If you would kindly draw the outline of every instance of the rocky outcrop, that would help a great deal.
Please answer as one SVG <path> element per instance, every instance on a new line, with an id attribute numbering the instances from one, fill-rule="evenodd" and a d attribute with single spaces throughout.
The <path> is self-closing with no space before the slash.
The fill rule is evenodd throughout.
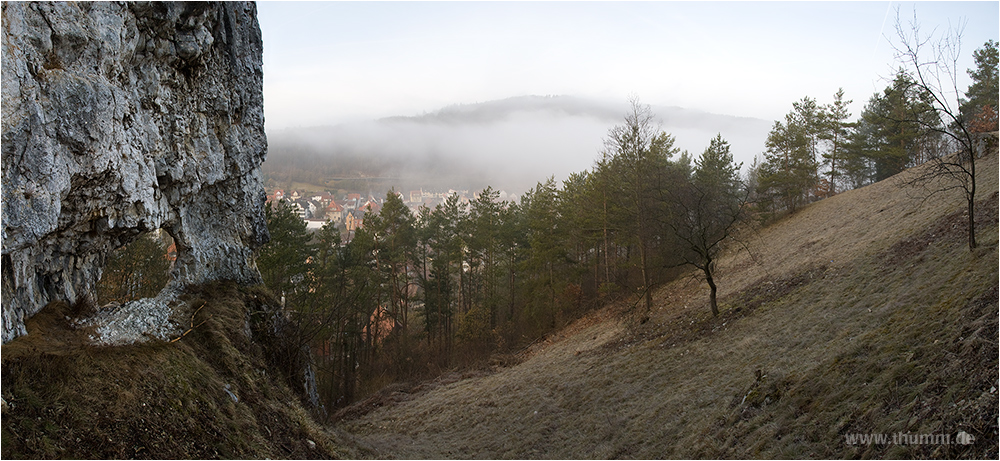
<path id="1" fill-rule="evenodd" d="M 107 253 L 146 232 L 163 227 L 175 239 L 178 254 L 172 274 L 174 286 L 223 279 L 255 284 L 260 277 L 253 260 L 253 250 L 269 240 L 263 210 L 265 196 L 259 170 L 266 153 L 262 99 L 262 44 L 254 3 L 2 2 L 2 341 L 25 333 L 24 320 L 52 301 L 75 302 L 89 295 L 100 275 Z"/>

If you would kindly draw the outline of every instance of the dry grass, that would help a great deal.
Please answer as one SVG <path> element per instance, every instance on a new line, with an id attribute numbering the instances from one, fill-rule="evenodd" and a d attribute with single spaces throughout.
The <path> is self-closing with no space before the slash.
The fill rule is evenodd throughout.
<path id="1" fill-rule="evenodd" d="M 86 314 L 85 307 L 70 308 L 64 304 L 52 304 L 28 321 L 29 334 L 2 346 L 3 380 L 2 458 L 78 458 L 97 459 L 120 458 L 323 458 L 357 455 L 345 450 L 335 434 L 316 425 L 298 402 L 298 398 L 268 370 L 260 349 L 245 332 L 249 308 L 260 303 L 261 293 L 237 290 L 233 285 L 220 284 L 193 290 L 185 296 L 189 310 L 178 314 L 185 319 L 194 315 L 196 328 L 174 343 L 158 341 L 119 347 L 88 346 L 87 332 L 73 328 L 72 318 Z"/>
<path id="2" fill-rule="evenodd" d="M 719 282 L 723 314 L 713 320 L 707 306 L 707 286 L 693 278 L 683 278 L 656 292 L 656 309 L 648 322 L 630 329 L 612 318 L 579 324 L 563 339 L 544 346 L 525 362 L 499 372 L 436 386 L 341 424 L 377 457 L 422 458 L 686 458 L 997 457 L 998 303 L 997 165 L 995 156 L 980 163 L 980 249 L 970 254 L 963 234 L 962 202 L 952 194 L 923 201 L 914 191 L 899 187 L 900 177 L 813 204 L 761 231 L 756 243 L 757 265 L 744 254 L 729 255 L 723 262 Z M 977 437 L 973 445 L 847 445 L 845 435 L 853 433 L 934 433 L 955 435 L 960 429 Z"/>
<path id="3" fill-rule="evenodd" d="M 915 233 L 921 232 L 939 218 L 964 209 L 965 199 L 956 191 L 929 196 L 928 189 L 908 188 L 905 183 L 918 175 L 925 165 L 904 172 L 885 181 L 837 195 L 834 199 L 817 202 L 798 211 L 792 216 L 768 227 L 764 233 L 750 239 L 757 264 L 744 252 L 726 258 L 720 266 L 721 282 L 719 295 L 724 296 L 740 291 L 754 281 L 786 276 L 805 267 L 829 266 L 834 267 L 848 266 L 855 261 L 883 250 L 892 244 Z M 997 202 L 991 196 L 997 189 L 997 170 L 996 157 L 980 160 L 977 198 Z M 939 184 L 928 184 L 930 189 Z"/>

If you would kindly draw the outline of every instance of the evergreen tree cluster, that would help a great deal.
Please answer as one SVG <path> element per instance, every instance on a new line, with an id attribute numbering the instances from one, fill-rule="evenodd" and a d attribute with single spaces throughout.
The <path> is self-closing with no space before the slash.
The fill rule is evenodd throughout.
<path id="1" fill-rule="evenodd" d="M 991 40 L 974 53 L 977 69 L 967 71 L 973 82 L 961 100 L 958 120 L 949 120 L 940 99 L 935 97 L 934 88 L 921 82 L 912 71 L 900 68 L 891 82 L 884 90 L 871 96 L 857 120 L 852 122 L 847 107 L 852 101 L 846 100 L 842 89 L 838 90 L 829 104 L 820 105 L 815 99 L 807 97 L 795 102 L 783 121 L 776 122 L 768 136 L 762 157 L 751 169 L 755 201 L 762 211 L 793 211 L 808 202 L 824 198 L 843 190 L 856 188 L 888 178 L 908 168 L 961 150 L 947 133 L 970 129 L 975 132 L 997 131 L 997 43 Z"/>
<path id="2" fill-rule="evenodd" d="M 367 214 L 363 226 L 345 238 L 330 224 L 312 235 L 286 202 L 268 204 L 267 218 L 272 240 L 259 253 L 258 264 L 266 286 L 283 301 L 285 310 L 301 330 L 300 347 L 311 348 L 316 361 L 322 399 L 329 410 L 345 405 L 389 382 L 413 379 L 452 367 L 477 363 L 494 352 L 516 352 L 611 298 L 633 295 L 636 318 L 649 315 L 652 287 L 677 274 L 676 267 L 690 264 L 703 270 L 712 285 L 712 311 L 717 313 L 712 279 L 715 260 L 745 216 L 747 191 L 725 140 L 719 135 L 697 160 L 673 147 L 674 139 L 654 125 L 649 108 L 633 100 L 633 112 L 609 132 L 604 153 L 591 170 L 573 174 L 559 187 L 553 178 L 538 184 L 516 202 L 500 200 L 500 192 L 488 187 L 466 204 L 454 194 L 440 205 L 411 212 L 396 192 L 390 191 L 380 212 Z"/>

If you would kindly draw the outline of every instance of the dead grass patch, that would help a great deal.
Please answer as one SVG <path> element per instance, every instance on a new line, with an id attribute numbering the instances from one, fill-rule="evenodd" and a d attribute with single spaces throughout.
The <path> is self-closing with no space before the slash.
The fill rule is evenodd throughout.
<path id="1" fill-rule="evenodd" d="M 693 306 L 668 306 L 650 322 L 630 328 L 627 334 L 616 342 L 605 344 L 606 348 L 616 349 L 654 341 L 661 347 L 675 347 L 703 338 L 732 327 L 736 322 L 752 314 L 758 308 L 781 299 L 796 289 L 823 275 L 827 268 L 822 266 L 792 276 L 775 280 L 760 280 L 720 306 L 720 314 L 716 317 L 710 316 L 707 299 L 703 303 L 694 299 Z"/>
<path id="2" fill-rule="evenodd" d="M 923 204 L 893 183 L 881 183 L 819 202 L 760 232 L 757 261 L 733 253 L 721 262 L 720 291 L 723 315 L 713 320 L 707 306 L 707 288 L 697 277 L 676 281 L 658 290 L 650 320 L 627 331 L 620 322 L 593 323 L 536 350 L 524 362 L 496 373 L 457 381 L 342 423 L 376 457 L 431 458 L 734 458 L 954 457 L 997 458 L 997 259 L 998 233 L 996 219 L 988 211 L 979 235 L 983 248 L 970 254 L 965 239 L 934 232 L 964 206 L 947 197 Z M 974 435 L 978 443 L 966 446 L 856 446 L 845 443 L 848 433 L 957 433 L 960 429 Z M 984 160 L 982 190 L 996 202 L 996 159 Z M 903 242 L 931 232 L 935 243 L 911 254 Z M 885 261 L 895 253 L 901 259 L 892 265 Z"/>
<path id="3" fill-rule="evenodd" d="M 879 257 L 883 260 L 883 267 L 890 268 L 908 262 L 922 254 L 929 245 L 937 244 L 943 241 L 949 242 L 964 239 L 968 231 L 968 212 L 963 210 L 955 212 L 940 219 L 933 226 L 922 233 L 902 240 L 894 244 Z M 989 198 L 977 202 L 975 208 L 975 221 L 978 228 L 998 221 L 998 195 L 995 191 Z M 917 259 L 913 264 L 917 264 L 923 260 Z"/>

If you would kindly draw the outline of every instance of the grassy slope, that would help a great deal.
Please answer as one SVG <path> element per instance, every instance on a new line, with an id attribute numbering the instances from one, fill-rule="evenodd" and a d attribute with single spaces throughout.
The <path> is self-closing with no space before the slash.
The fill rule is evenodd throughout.
<path id="1" fill-rule="evenodd" d="M 431 458 L 663 458 L 997 457 L 998 304 L 997 162 L 996 156 L 980 162 L 980 248 L 971 254 L 966 245 L 962 200 L 953 192 L 923 201 L 921 192 L 899 186 L 913 172 L 818 202 L 761 231 L 752 244 L 756 263 L 744 253 L 727 256 L 722 262 L 719 283 L 723 314 L 714 320 L 707 308 L 707 285 L 694 278 L 681 279 L 657 291 L 655 313 L 645 325 L 627 328 L 605 310 L 581 323 L 523 363 L 491 375 L 472 378 L 392 399 L 399 402 L 341 424 L 378 457 Z M 963 429 L 977 438 L 973 445 L 847 445 L 845 435 L 855 433 L 955 434 Z"/>
<path id="2" fill-rule="evenodd" d="M 266 302 L 266 296 L 252 289 L 242 290 L 227 284 L 217 284 L 193 290 L 187 295 L 187 317 L 194 316 L 196 328 L 175 343 L 158 342 L 118 347 L 85 346 L 87 332 L 70 327 L 69 317 L 85 313 L 55 302 L 27 322 L 29 334 L 2 346 L 2 392 L 5 403 L 2 421 L 2 458 L 95 459 L 122 458 L 194 459 L 201 458 L 320 458 L 358 456 L 352 451 L 345 451 L 336 434 L 315 424 L 283 381 L 268 370 L 261 348 L 246 334 L 248 311 Z"/>

